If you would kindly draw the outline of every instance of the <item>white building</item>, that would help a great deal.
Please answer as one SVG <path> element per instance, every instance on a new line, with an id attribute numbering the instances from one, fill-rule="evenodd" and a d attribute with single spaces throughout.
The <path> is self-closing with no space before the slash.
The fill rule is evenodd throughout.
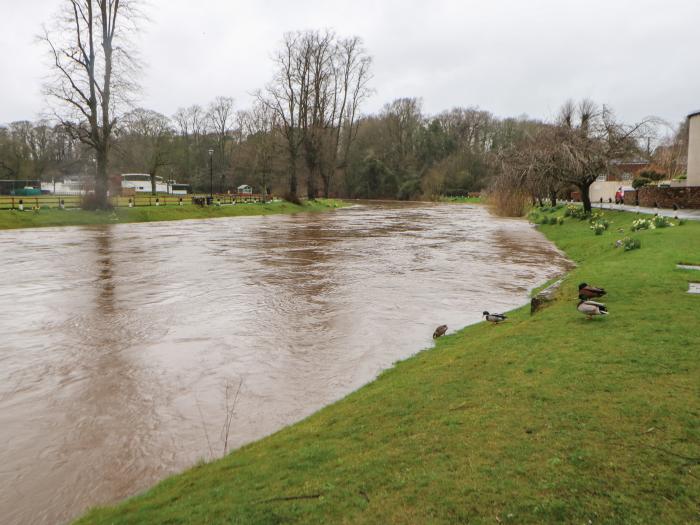
<path id="1" fill-rule="evenodd" d="M 122 189 L 132 189 L 137 192 L 151 193 L 152 189 L 151 176 L 148 174 L 135 174 L 123 174 L 121 177 L 121 185 Z M 156 193 L 168 193 L 168 186 L 162 177 L 156 176 Z"/>
<path id="2" fill-rule="evenodd" d="M 148 174 L 123 174 L 121 177 L 121 187 L 124 189 L 131 189 L 136 192 L 151 193 L 152 189 L 151 176 Z M 179 195 L 185 195 L 189 193 L 189 185 L 185 184 L 180 184 L 173 180 L 166 181 L 161 176 L 156 176 L 156 193 L 161 193 Z"/>
<path id="3" fill-rule="evenodd" d="M 52 179 L 51 181 L 41 181 L 41 190 L 44 192 L 50 192 L 51 194 L 64 195 L 85 195 L 87 186 L 85 181 L 79 177 L 68 177 L 61 180 Z"/>
<path id="4" fill-rule="evenodd" d="M 687 168 L 687 186 L 700 186 L 700 110 L 688 115 L 689 123 L 688 161 Z"/>
<path id="5" fill-rule="evenodd" d="M 237 192 L 240 194 L 252 194 L 253 190 L 251 186 L 249 185 L 244 184 L 239 186 L 238 185 Z"/>

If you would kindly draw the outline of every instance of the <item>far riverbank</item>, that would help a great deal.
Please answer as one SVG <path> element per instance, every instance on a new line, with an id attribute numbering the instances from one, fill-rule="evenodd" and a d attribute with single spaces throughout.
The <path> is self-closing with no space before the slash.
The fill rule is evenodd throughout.
<path id="1" fill-rule="evenodd" d="M 311 201 L 305 201 L 300 205 L 284 201 L 215 206 L 198 206 L 189 204 L 181 206 L 171 205 L 167 206 L 127 207 L 119 207 L 109 211 L 90 211 L 78 209 L 41 209 L 37 211 L 29 210 L 22 211 L 14 210 L 0 211 L 0 230 L 7 229 L 65 226 L 90 225 L 168 221 L 246 216 L 252 216 L 306 212 L 322 212 L 343 207 L 346 205 L 343 201 L 335 199 L 319 199 Z"/>

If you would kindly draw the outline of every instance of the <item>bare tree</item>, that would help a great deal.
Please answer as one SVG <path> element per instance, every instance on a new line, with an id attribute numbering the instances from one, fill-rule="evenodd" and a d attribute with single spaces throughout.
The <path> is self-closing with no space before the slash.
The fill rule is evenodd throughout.
<path id="1" fill-rule="evenodd" d="M 613 112 L 605 106 L 601 108 L 589 100 L 583 100 L 577 105 L 570 101 L 562 107 L 556 126 L 554 153 L 557 174 L 562 182 L 576 186 L 579 190 L 585 211 L 591 212 L 590 187 L 601 175 L 606 175 L 612 160 L 628 157 L 639 152 L 638 138 L 645 135 L 646 130 L 656 121 L 651 117 L 631 125 L 627 125 L 617 121 Z"/>
<path id="2" fill-rule="evenodd" d="M 257 93 L 257 98 L 260 103 L 266 106 L 277 115 L 284 135 L 289 159 L 288 192 L 288 198 L 292 200 L 298 200 L 298 187 L 297 166 L 301 151 L 303 136 L 300 129 L 300 123 L 303 107 L 300 100 L 306 88 L 305 84 L 307 77 L 308 64 L 299 54 L 297 49 L 300 44 L 301 36 L 297 33 L 286 33 L 281 46 L 274 58 L 276 69 L 274 77 L 264 90 Z"/>
<path id="3" fill-rule="evenodd" d="M 357 132 L 356 123 L 360 104 L 369 92 L 367 85 L 371 60 L 366 54 L 358 37 L 339 40 L 334 32 L 326 30 L 287 33 L 275 59 L 277 70 L 275 76 L 264 92 L 258 94 L 259 100 L 277 114 L 286 139 L 290 165 L 290 194 L 297 195 L 297 162 L 302 156 L 307 170 L 307 194 L 309 198 L 316 198 L 318 191 L 317 183 L 319 176 L 323 182 L 324 196 L 329 194 L 333 174 L 347 164 L 348 152 Z"/>
<path id="4" fill-rule="evenodd" d="M 267 106 L 258 102 L 250 111 L 240 112 L 239 117 L 242 133 L 245 137 L 247 143 L 254 145 L 254 156 L 251 171 L 259 176 L 262 197 L 265 201 L 268 193 L 268 186 L 271 178 L 275 156 L 278 148 L 278 133 L 279 125 L 276 113 Z"/>
<path id="5" fill-rule="evenodd" d="M 358 128 L 358 117 L 360 105 L 371 92 L 367 84 L 371 78 L 371 58 L 366 53 L 359 37 L 355 36 L 338 41 L 335 47 L 333 58 L 333 89 L 331 110 L 329 118 L 330 132 L 327 136 L 326 152 L 328 152 L 327 161 L 321 164 L 321 174 L 324 196 L 328 199 L 333 176 L 337 171 L 346 170 L 351 146 L 357 136 Z"/>
<path id="6" fill-rule="evenodd" d="M 216 135 L 218 153 L 220 169 L 220 185 L 222 190 L 226 172 L 230 159 L 230 155 L 227 149 L 226 141 L 231 137 L 231 133 L 235 118 L 234 107 L 234 99 L 230 97 L 217 97 L 209 106 L 207 113 L 210 127 Z"/>
<path id="7" fill-rule="evenodd" d="M 393 167 L 409 167 L 414 161 L 417 153 L 418 137 L 425 120 L 422 113 L 422 100 L 417 98 L 400 98 L 384 106 L 381 115 L 385 123 L 391 150 L 389 156 Z"/>
<path id="8" fill-rule="evenodd" d="M 654 152 L 652 158 L 653 162 L 661 168 L 671 179 L 679 177 L 685 174 L 687 167 L 689 123 L 687 118 L 674 128 L 667 123 L 662 124 L 671 128 L 673 134 L 664 138 Z"/>
<path id="9" fill-rule="evenodd" d="M 150 174 L 152 195 L 156 195 L 156 179 L 158 171 L 170 163 L 172 131 L 170 121 L 166 116 L 154 111 L 141 108 L 137 108 L 124 115 L 119 126 L 114 134 L 119 138 L 119 147 L 128 165 L 137 167 L 144 172 Z"/>
<path id="10" fill-rule="evenodd" d="M 108 169 L 113 130 L 122 108 L 130 102 L 130 97 L 136 88 L 132 77 L 138 67 L 129 48 L 129 34 L 135 30 L 135 24 L 138 18 L 138 0 L 67 0 L 57 18 L 57 26 L 53 32 L 45 28 L 42 39 L 48 47 L 52 63 L 52 77 L 45 83 L 45 92 L 51 102 L 57 103 L 53 109 L 54 115 L 69 133 L 94 150 L 96 163 L 95 187 L 96 207 L 108 208 Z"/>

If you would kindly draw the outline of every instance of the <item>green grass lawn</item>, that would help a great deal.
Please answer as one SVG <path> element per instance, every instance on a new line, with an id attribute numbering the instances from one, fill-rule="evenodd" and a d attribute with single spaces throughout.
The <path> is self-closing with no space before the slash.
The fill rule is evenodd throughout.
<path id="1" fill-rule="evenodd" d="M 484 199 L 481 196 L 477 197 L 469 197 L 463 196 L 465 197 L 444 197 L 442 202 L 451 203 L 472 203 L 479 204 L 484 203 Z"/>
<path id="2" fill-rule="evenodd" d="M 586 221 L 567 218 L 564 224 L 539 227 L 579 265 L 568 276 L 555 302 L 531 318 L 528 307 L 515 311 L 507 323 L 497 326 L 479 324 L 438 340 L 436 346 L 396 365 L 370 384 L 303 421 L 214 462 L 200 465 L 112 508 L 95 509 L 78 521 L 82 524 L 321 523 L 698 523 L 700 512 L 700 297 L 687 294 L 688 281 L 700 280 L 698 273 L 675 269 L 678 261 L 700 264 L 700 223 L 634 233 L 642 248 L 627 252 L 613 243 L 628 234 L 633 214 L 609 212 L 610 228 L 601 236 L 594 235 Z M 577 284 L 582 281 L 607 288 L 610 316 L 589 321 L 576 311 Z"/>
<path id="3" fill-rule="evenodd" d="M 37 212 L 32 211 L 0 210 L 0 229 L 7 229 L 37 227 L 106 224 L 161 221 L 259 215 L 305 212 L 317 212 L 342 207 L 342 201 L 330 199 L 320 199 L 313 201 L 306 201 L 301 206 L 284 201 L 270 202 L 265 204 L 257 203 L 202 207 L 189 204 L 181 206 L 173 205 L 164 206 L 120 207 L 108 212 L 95 211 L 86 211 L 78 209 L 42 209 Z"/>

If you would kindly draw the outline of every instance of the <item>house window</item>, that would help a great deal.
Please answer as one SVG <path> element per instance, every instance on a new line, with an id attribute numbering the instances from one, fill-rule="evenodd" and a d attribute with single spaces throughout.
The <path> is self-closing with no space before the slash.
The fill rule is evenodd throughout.
<path id="1" fill-rule="evenodd" d="M 603 182 L 607 181 L 607 175 L 601 175 L 596 178 L 597 182 Z"/>
<path id="2" fill-rule="evenodd" d="M 627 181 L 632 180 L 632 175 L 629 173 L 623 173 L 621 177 L 622 182 L 623 181 Z"/>

